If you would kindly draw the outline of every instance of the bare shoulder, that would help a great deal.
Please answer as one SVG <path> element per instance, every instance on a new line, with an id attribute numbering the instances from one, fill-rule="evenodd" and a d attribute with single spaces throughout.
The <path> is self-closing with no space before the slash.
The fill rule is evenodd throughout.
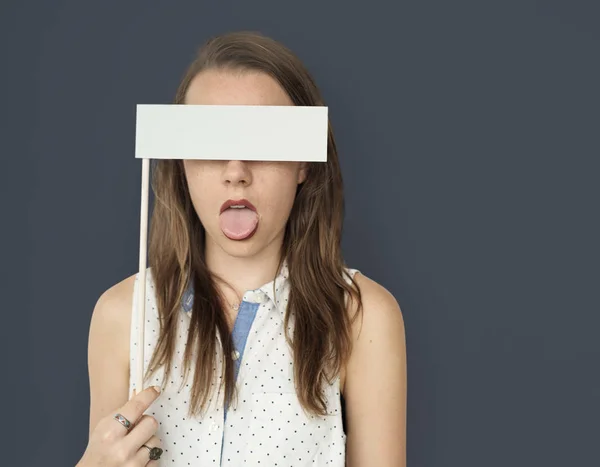
<path id="1" fill-rule="evenodd" d="M 361 292 L 362 304 L 362 313 L 353 325 L 353 333 L 356 341 L 360 342 L 375 336 L 379 339 L 384 339 L 387 337 L 393 337 L 404 338 L 404 323 L 401 309 L 397 300 L 386 288 L 372 279 L 361 273 L 357 272 L 354 277 L 355 281 Z M 353 316 L 357 310 L 357 302 L 351 302 L 349 311 Z"/>
<path id="2" fill-rule="evenodd" d="M 111 325 L 128 324 L 130 320 L 133 298 L 133 294 L 136 275 L 135 273 L 110 287 L 100 295 L 93 312 L 92 323 L 100 325 Z"/>
<path id="3" fill-rule="evenodd" d="M 90 394 L 90 433 L 96 425 L 100 419 L 116 408 L 120 406 L 128 400 L 129 378 L 129 352 L 133 294 L 136 274 L 124 279 L 112 286 L 100 295 L 93 310 L 89 331 L 88 350 L 88 363 Z"/>
<path id="4" fill-rule="evenodd" d="M 136 274 L 133 274 L 112 286 L 101 294 L 97 301 L 92 314 L 89 333 L 89 351 L 90 365 L 105 355 L 105 351 L 109 349 L 117 354 L 124 362 L 128 364 L 133 298 L 133 294 Z"/>
<path id="5" fill-rule="evenodd" d="M 347 465 L 352 467 L 365 465 L 392 466 L 406 466 L 406 402 L 407 388 L 405 331 L 402 313 L 397 300 L 386 288 L 358 272 L 355 276 L 355 281 L 360 289 L 362 298 L 362 312 L 353 324 L 353 346 L 350 357 L 347 363 L 345 383 L 342 389 L 346 402 L 348 427 L 347 448 Z M 356 311 L 357 302 L 349 302 L 349 312 Z"/>
<path id="6" fill-rule="evenodd" d="M 399 303 L 389 290 L 377 282 L 360 272 L 356 272 L 353 278 L 361 293 L 361 310 L 358 309 L 358 302 L 352 298 L 348 303 L 348 312 L 350 316 L 355 318 L 352 324 L 352 351 L 345 367 L 341 372 L 341 388 L 343 393 L 346 386 L 346 380 L 349 375 L 356 374 L 362 365 L 369 365 L 369 360 L 379 358 L 377 353 L 393 352 L 398 355 L 405 353 L 405 332 L 403 316 Z"/>

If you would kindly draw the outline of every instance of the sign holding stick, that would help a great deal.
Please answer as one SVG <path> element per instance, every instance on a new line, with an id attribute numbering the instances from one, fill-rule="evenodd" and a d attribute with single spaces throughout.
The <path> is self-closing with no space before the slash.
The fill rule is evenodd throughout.
<path id="1" fill-rule="evenodd" d="M 242 160 L 247 161 L 282 161 L 327 162 L 328 124 L 328 108 L 324 106 L 272 106 L 196 105 L 165 104 L 161 105 L 137 105 L 135 157 L 142 160 L 141 209 L 140 228 L 138 307 L 138 335 L 136 385 L 138 394 L 143 388 L 146 285 L 148 214 L 148 202 L 150 159 Z"/>

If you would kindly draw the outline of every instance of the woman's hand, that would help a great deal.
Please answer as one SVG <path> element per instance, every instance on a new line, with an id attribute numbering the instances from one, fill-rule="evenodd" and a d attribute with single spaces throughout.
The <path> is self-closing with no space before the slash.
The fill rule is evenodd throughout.
<path id="1" fill-rule="evenodd" d="M 151 387 L 137 394 L 118 410 L 99 421 L 92 433 L 85 453 L 76 467 L 141 467 L 158 465 L 158 462 L 150 459 L 150 450 L 142 445 L 152 448 L 159 448 L 159 440 L 155 435 L 158 428 L 158 423 L 153 417 L 143 414 L 159 395 L 158 391 Z M 120 414 L 132 423 L 128 430 L 124 425 L 114 418 L 115 413 Z"/>

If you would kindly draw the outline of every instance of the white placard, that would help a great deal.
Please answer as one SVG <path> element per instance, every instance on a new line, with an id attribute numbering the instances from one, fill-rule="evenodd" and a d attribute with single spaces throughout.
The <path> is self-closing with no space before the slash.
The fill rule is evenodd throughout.
<path id="1" fill-rule="evenodd" d="M 264 106 L 230 105 L 137 104 L 135 157 L 141 159 L 192 159 L 215 160 L 281 161 L 312 161 L 323 162 L 327 161 L 328 106 Z"/>

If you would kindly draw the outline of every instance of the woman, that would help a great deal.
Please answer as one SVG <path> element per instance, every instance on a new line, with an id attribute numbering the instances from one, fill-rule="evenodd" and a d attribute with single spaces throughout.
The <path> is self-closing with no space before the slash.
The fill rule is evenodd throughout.
<path id="1" fill-rule="evenodd" d="M 91 394 L 90 441 L 78 467 L 115 466 L 230 466 L 251 465 L 405 466 L 406 368 L 403 319 L 397 302 L 382 286 L 344 265 L 340 248 L 343 211 L 342 179 L 333 135 L 330 128 L 327 163 L 178 160 L 156 160 L 152 185 L 157 199 L 151 221 L 145 331 L 145 383 L 161 387 L 160 395 L 149 388 L 127 400 L 136 389 L 137 274 L 108 289 L 97 302 L 90 327 L 89 364 Z M 297 58 L 282 45 L 257 33 L 234 33 L 211 39 L 200 51 L 177 90 L 176 103 L 235 105 L 324 105 L 315 83 Z"/>

